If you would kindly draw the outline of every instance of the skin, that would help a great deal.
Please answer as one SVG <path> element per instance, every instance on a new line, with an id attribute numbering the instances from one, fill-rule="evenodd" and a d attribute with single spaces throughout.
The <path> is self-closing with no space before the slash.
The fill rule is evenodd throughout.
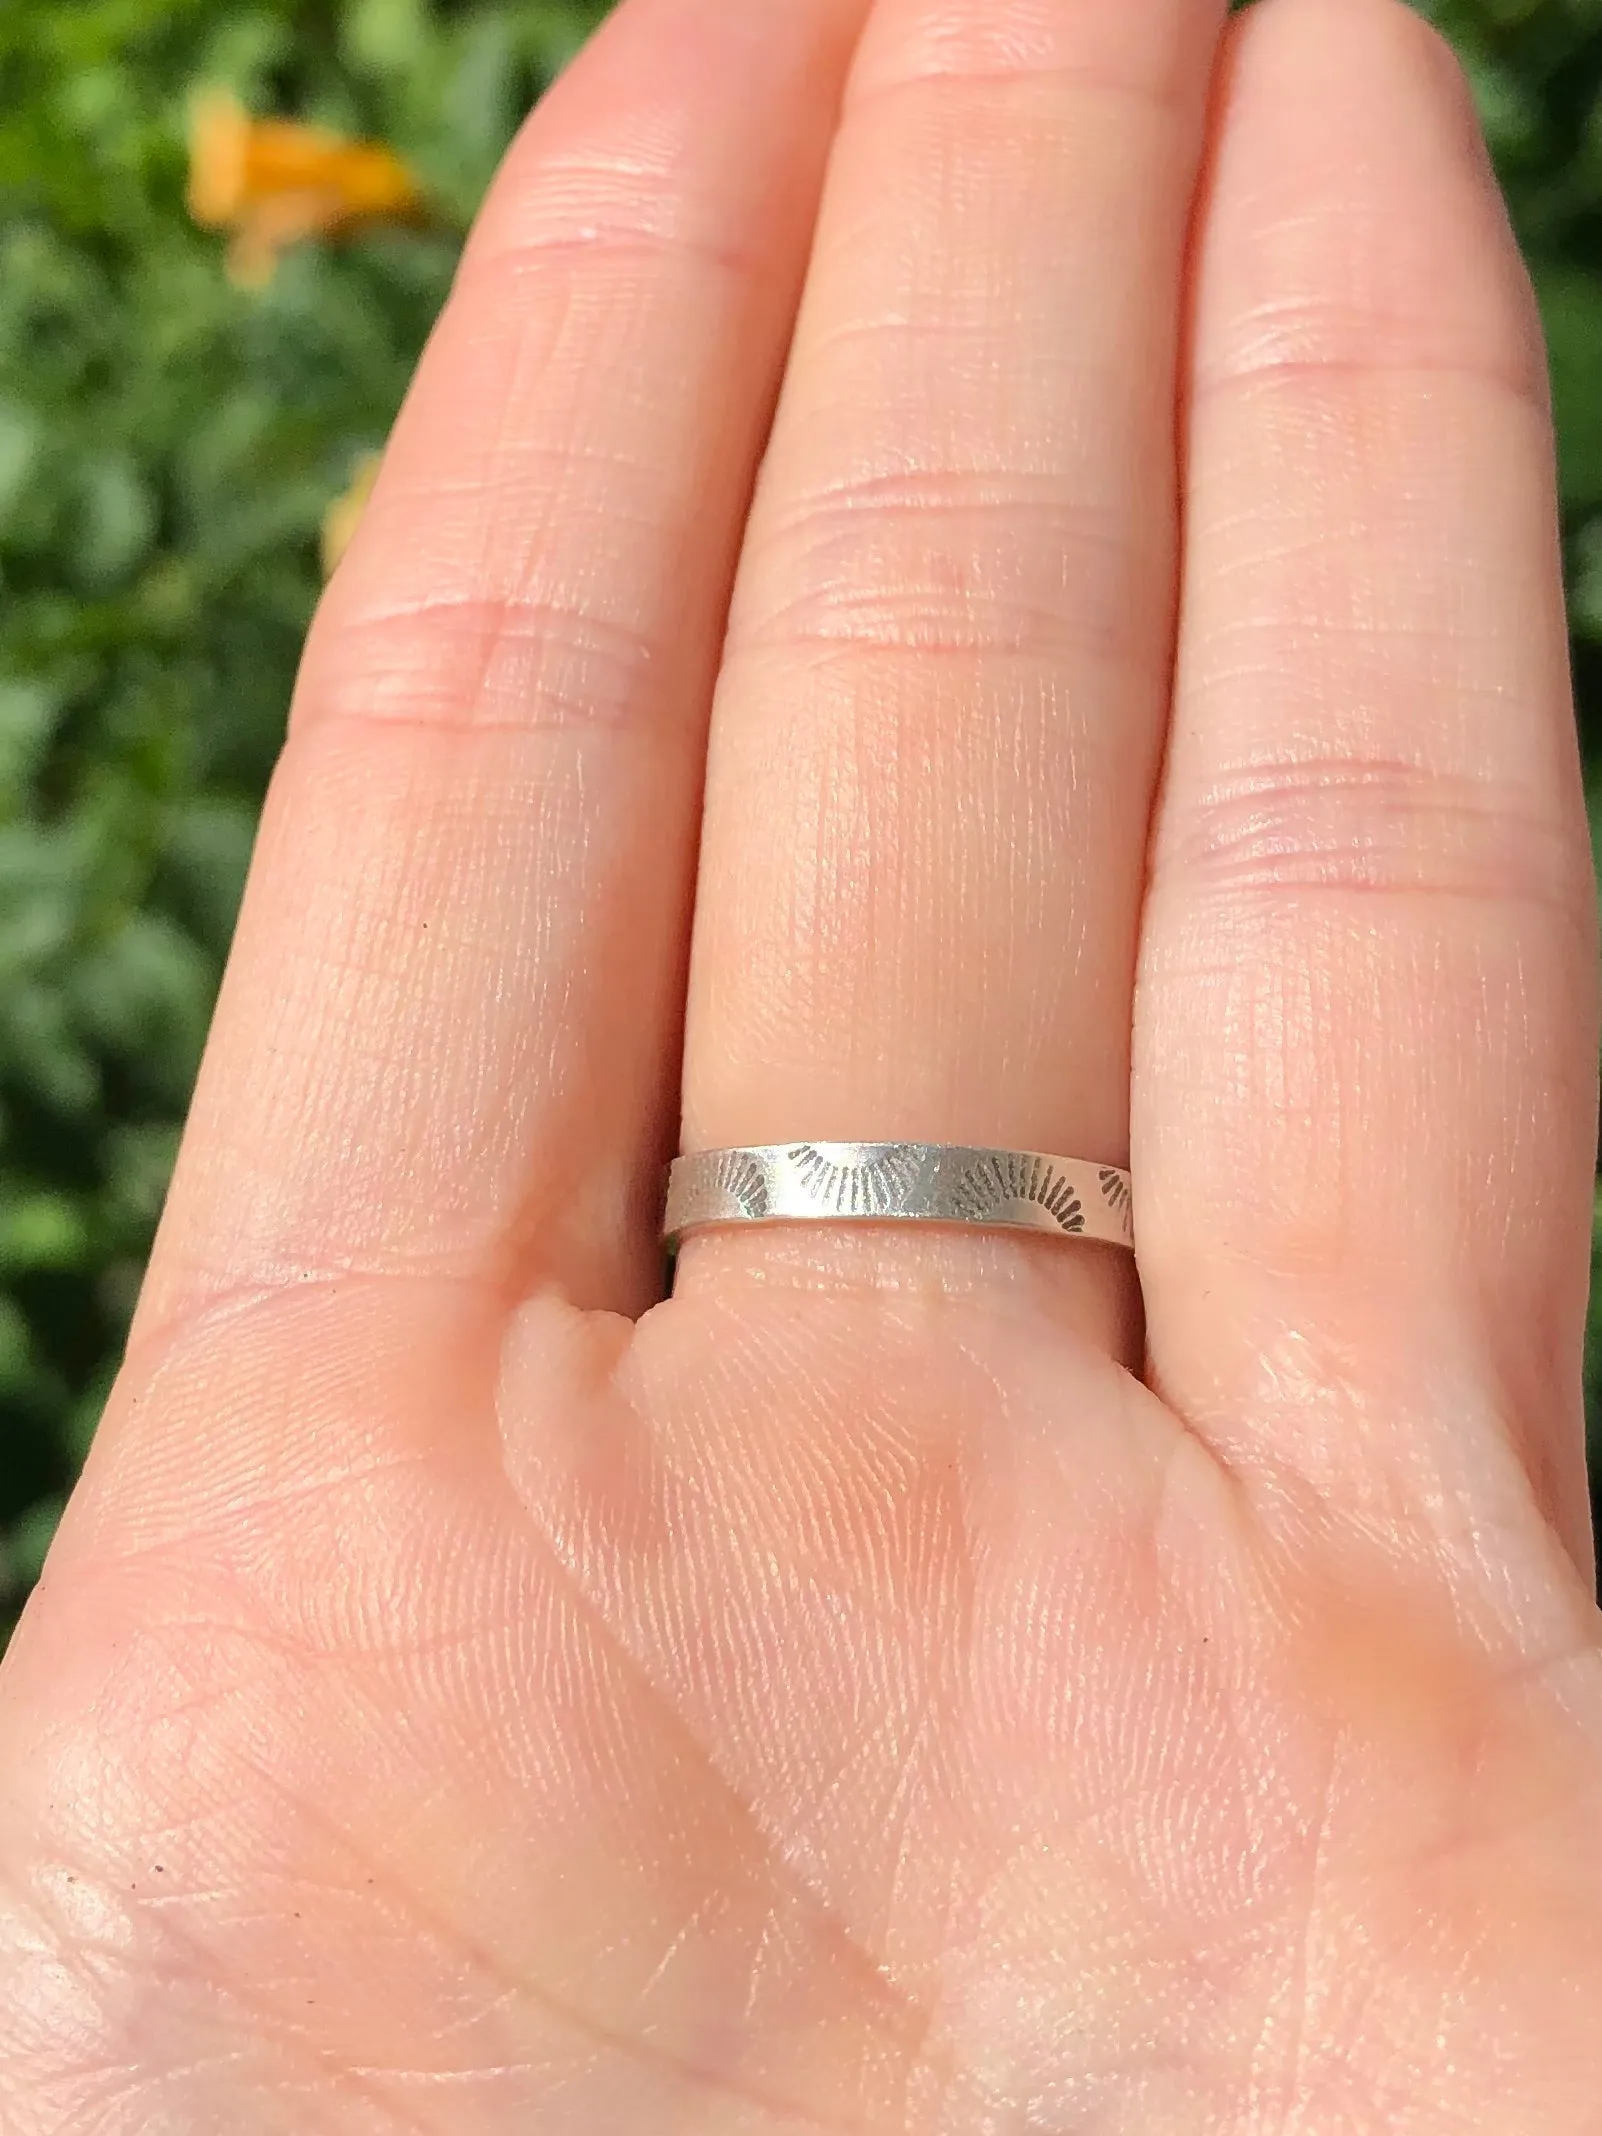
<path id="1" fill-rule="evenodd" d="M 1341 2136 L 1602 2130 L 1602 1673 L 1582 1475 L 1579 1369 L 1595 1103 L 1595 914 L 1565 662 L 1548 415 L 1536 318 L 1459 75 L 1433 34 L 1390 0 L 1270 0 L 1230 26 L 1198 0 L 684 0 L 629 0 L 513 149 L 311 642 L 200 1093 L 122 1379 L 0 1690 L 0 2118 L 9 2136 L 522 2136 Z M 1051 1149 L 1135 1165 L 1140 1274 L 1110 1250 L 956 1234 L 778 1230 L 697 1240 L 662 1302 L 653 1205 L 682 1101 L 687 1144 L 901 1135 Z"/>

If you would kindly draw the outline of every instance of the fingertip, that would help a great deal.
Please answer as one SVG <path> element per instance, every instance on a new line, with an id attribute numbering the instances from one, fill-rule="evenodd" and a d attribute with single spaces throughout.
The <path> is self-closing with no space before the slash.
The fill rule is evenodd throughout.
<path id="1" fill-rule="evenodd" d="M 1201 231 L 1195 342 L 1199 386 L 1225 375 L 1302 361 L 1477 369 L 1501 377 L 1520 395 L 1544 406 L 1549 388 L 1540 318 L 1484 139 L 1468 76 L 1448 39 L 1404 0 L 1258 0 L 1232 20 L 1222 59 Z"/>
<path id="2" fill-rule="evenodd" d="M 844 71 L 871 0 L 793 0 L 785 6 L 753 6 L 730 0 L 623 0 L 528 119 L 479 215 L 464 258 L 467 265 L 528 245 L 552 225 L 568 231 L 578 210 L 584 226 L 603 224 L 614 209 L 630 228 L 695 239 L 722 222 L 713 188 L 689 195 L 675 180 L 687 157 L 705 162 L 712 148 L 721 155 L 730 184 L 752 181 L 752 142 L 786 138 L 806 142 L 808 180 L 826 151 Z M 768 158 L 774 197 L 764 205 L 779 227 L 771 251 L 779 258 L 798 205 L 810 214 L 812 184 L 800 182 L 796 164 Z"/>

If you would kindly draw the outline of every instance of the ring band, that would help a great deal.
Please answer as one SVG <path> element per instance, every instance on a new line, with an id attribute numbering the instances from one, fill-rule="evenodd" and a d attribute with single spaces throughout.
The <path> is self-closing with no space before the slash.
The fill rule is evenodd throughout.
<path id="1" fill-rule="evenodd" d="M 663 1233 L 669 1245 L 703 1227 L 799 1222 L 926 1223 L 1036 1232 L 1134 1247 L 1130 1174 L 1092 1161 L 1014 1150 L 915 1143 L 803 1143 L 717 1150 L 681 1157 L 671 1166 Z"/>

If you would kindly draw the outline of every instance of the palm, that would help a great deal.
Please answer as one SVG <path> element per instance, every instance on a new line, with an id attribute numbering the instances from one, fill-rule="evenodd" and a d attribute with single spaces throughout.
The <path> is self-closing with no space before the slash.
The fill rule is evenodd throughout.
<path id="1" fill-rule="evenodd" d="M 834 2130 L 916 2136 L 1042 2131 L 1436 2131 L 1579 2132 L 1595 2122 L 1602 1699 L 1573 1422 L 1590 1097 L 1588 901 L 1527 313 L 1455 97 L 1420 32 L 1383 6 L 1274 0 L 1235 38 L 1197 243 L 1178 690 L 1168 692 L 1180 270 L 1215 23 L 1196 7 L 878 4 L 861 51 L 722 658 L 703 813 L 700 742 L 747 491 L 789 322 L 856 0 L 751 17 L 691 0 L 634 0 L 514 160 L 318 633 L 179 1178 L 122 1384 L 5 1680 L 0 2096 L 17 2131 Z M 700 847 L 682 1103 L 694 1143 L 879 1133 L 1135 1156 L 1147 1351 L 1129 1273 L 1104 1250 L 876 1229 L 703 1237 L 655 1310 L 652 1226 Z"/>
<path id="2" fill-rule="evenodd" d="M 1542 1598 L 1524 1646 L 1453 1623 L 1492 1601 L 1439 1575 L 1409 1579 L 1299 1506 L 1253 1505 L 1155 1399 L 1034 1317 L 811 1300 L 803 1311 L 670 1305 L 633 1337 L 542 1308 L 503 1372 L 456 1310 L 384 1293 L 279 1306 L 197 1350 L 162 1398 L 168 1429 L 278 1386 L 285 1413 L 318 1421 L 350 1452 L 345 1474 L 261 1473 L 261 1443 L 240 1450 L 251 1503 L 58 1603 L 82 1663 L 53 1694 L 99 1712 L 96 1794 L 122 1805 L 115 1868 L 65 1845 L 44 1886 L 111 2028 L 87 2066 L 12 2107 L 21 2127 L 78 2126 L 111 2058 L 142 2070 L 144 2126 L 299 2128 L 603 2128 L 1467 2128 L 1493 2088 L 1509 2129 L 1586 2128 L 1601 1896 L 1585 1872 L 1601 1807 L 1598 1674 L 1534 1524 L 1509 1545 L 1510 1574 Z M 20 2068 L 73 2066 L 80 2004 L 44 1993 L 58 1950 L 17 1976 L 61 2029 Z M 330 1409 L 310 1378 L 368 1387 Z"/>

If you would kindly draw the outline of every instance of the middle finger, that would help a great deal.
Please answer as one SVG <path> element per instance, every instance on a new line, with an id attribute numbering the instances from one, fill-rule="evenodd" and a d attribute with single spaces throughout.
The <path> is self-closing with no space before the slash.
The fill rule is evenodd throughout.
<path id="1" fill-rule="evenodd" d="M 783 402 L 750 524 L 713 728 L 686 1059 L 686 1147 L 834 1139 L 992 1143 L 1123 1163 L 1127 1144 L 1131 990 L 1146 834 L 1169 688 L 1176 545 L 1175 373 L 1184 249 L 1221 8 L 1204 0 L 880 0 L 855 67 Z M 1111 1345 L 1127 1342 L 1129 1277 L 1108 1253 L 1058 1259 L 1058 1294 Z M 684 1273 L 691 1284 L 762 1258 L 860 1252 L 862 1244 L 746 1233 L 698 1240 Z"/>

